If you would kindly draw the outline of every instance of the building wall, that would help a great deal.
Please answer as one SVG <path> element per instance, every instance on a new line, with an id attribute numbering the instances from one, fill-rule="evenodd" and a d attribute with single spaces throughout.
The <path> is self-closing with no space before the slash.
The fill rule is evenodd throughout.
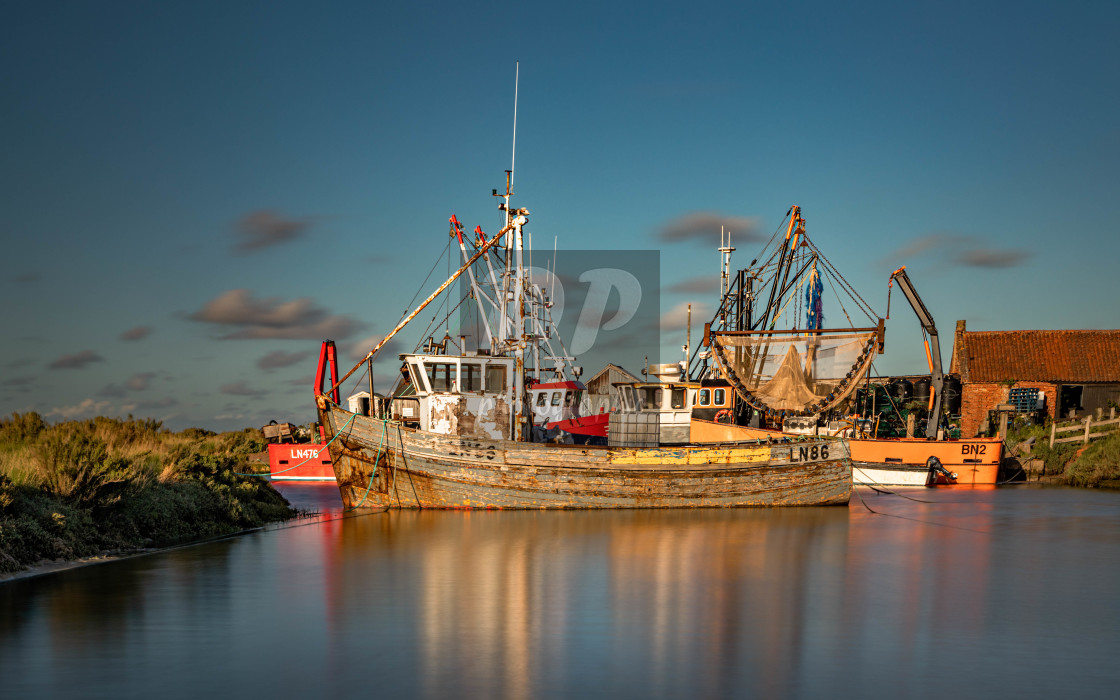
<path id="1" fill-rule="evenodd" d="M 982 422 L 987 419 L 989 411 L 995 409 L 997 405 L 1007 402 L 1010 389 L 1016 387 L 1039 389 L 1046 397 L 1046 416 L 1050 417 L 1058 404 L 1058 385 L 1051 383 L 1022 381 L 1011 385 L 996 383 L 966 382 L 962 386 L 961 423 L 961 437 L 972 437 L 976 436 Z"/>

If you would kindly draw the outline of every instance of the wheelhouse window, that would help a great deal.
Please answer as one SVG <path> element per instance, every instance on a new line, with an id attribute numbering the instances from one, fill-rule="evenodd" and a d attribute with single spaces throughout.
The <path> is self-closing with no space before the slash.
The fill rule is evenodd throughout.
<path id="1" fill-rule="evenodd" d="M 482 383 L 482 368 L 480 364 L 462 364 L 460 373 L 461 381 L 459 389 L 464 392 L 481 392 L 483 388 Z"/>
<path id="2" fill-rule="evenodd" d="M 661 398 L 662 389 L 659 387 L 647 387 L 641 390 L 642 394 L 642 405 L 643 410 L 648 409 L 656 410 L 661 408 L 662 403 Z"/>
<path id="3" fill-rule="evenodd" d="M 540 407 L 544 407 L 546 404 L 548 396 L 548 392 L 542 391 L 537 394 L 536 406 Z"/>
<path id="4" fill-rule="evenodd" d="M 565 393 L 564 400 L 564 407 L 570 407 L 572 403 L 573 396 L 573 392 L 569 390 Z"/>
<path id="5" fill-rule="evenodd" d="M 448 392 L 452 391 L 452 384 L 457 379 L 456 366 L 454 363 L 431 363 L 426 365 L 427 375 L 432 391 L 437 392 Z"/>
<path id="6" fill-rule="evenodd" d="M 493 393 L 499 393 L 503 392 L 507 389 L 506 378 L 506 366 L 500 365 L 488 365 L 486 368 L 486 391 Z"/>
<path id="7" fill-rule="evenodd" d="M 714 390 L 714 394 L 713 401 L 714 405 L 721 406 L 725 405 L 725 389 L 720 388 Z"/>
<path id="8" fill-rule="evenodd" d="M 699 405 L 704 406 L 710 405 L 711 401 L 711 391 L 708 389 L 701 389 L 699 392 Z"/>
<path id="9" fill-rule="evenodd" d="M 562 392 L 558 391 L 552 392 L 551 405 L 554 406 L 560 406 L 561 400 Z"/>
<path id="10" fill-rule="evenodd" d="M 672 409 L 679 410 L 685 408 L 686 390 L 682 388 L 678 389 L 674 388 L 671 393 L 671 400 L 670 405 Z"/>

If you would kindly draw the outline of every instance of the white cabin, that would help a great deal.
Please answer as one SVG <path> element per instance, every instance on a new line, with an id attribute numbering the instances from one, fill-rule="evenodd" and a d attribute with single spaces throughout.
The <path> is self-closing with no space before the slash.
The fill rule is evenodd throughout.
<path id="1" fill-rule="evenodd" d="M 404 364 L 402 368 L 415 391 L 415 398 L 396 399 L 402 405 L 393 409 L 404 417 L 410 407 L 416 412 L 415 421 L 420 429 L 441 434 L 482 437 L 494 439 L 513 439 L 515 418 L 513 381 L 515 358 L 483 355 L 454 356 L 450 355 L 405 354 L 400 356 Z"/>

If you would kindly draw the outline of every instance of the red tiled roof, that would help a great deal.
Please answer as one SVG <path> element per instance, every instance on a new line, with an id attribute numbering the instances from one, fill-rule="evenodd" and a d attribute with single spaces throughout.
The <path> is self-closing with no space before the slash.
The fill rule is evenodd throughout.
<path id="1" fill-rule="evenodd" d="M 974 382 L 996 382 L 1010 380 L 1066 383 L 1120 382 L 1120 330 L 1022 330 L 1018 331 L 964 331 L 964 346 L 967 352 L 968 380 Z"/>

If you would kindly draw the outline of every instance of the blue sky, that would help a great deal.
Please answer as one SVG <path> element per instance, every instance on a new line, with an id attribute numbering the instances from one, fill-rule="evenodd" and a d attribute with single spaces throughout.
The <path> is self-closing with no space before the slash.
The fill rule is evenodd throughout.
<path id="1" fill-rule="evenodd" d="M 1120 11 L 1115 3 L 669 3 L 250 3 L 105 2 L 8 3 L 0 33 L 0 122 L 5 136 L 0 174 L 0 288 L 5 339 L 0 347 L 0 414 L 35 409 L 52 420 L 101 414 L 151 416 L 173 427 L 255 428 L 271 419 L 305 422 L 313 417 L 310 383 L 322 336 L 338 339 L 346 358 L 367 348 L 393 326 L 445 244 L 449 215 L 493 233 L 499 221 L 490 195 L 511 163 L 514 61 L 520 61 L 515 192 L 541 248 L 661 250 L 662 359 L 676 360 L 683 333 L 673 321 L 683 302 L 711 311 L 720 221 L 736 230 L 736 262 L 746 265 L 794 203 L 802 207 L 810 236 L 880 314 L 885 312 L 888 273 L 904 263 L 942 331 L 946 364 L 957 318 L 973 329 L 1120 327 L 1120 308 L 1112 302 L 1117 265 L 1120 47 L 1113 40 Z M 918 324 L 896 295 L 880 373 L 920 372 L 925 364 Z M 382 379 L 396 368 L 392 357 L 377 366 Z"/>

